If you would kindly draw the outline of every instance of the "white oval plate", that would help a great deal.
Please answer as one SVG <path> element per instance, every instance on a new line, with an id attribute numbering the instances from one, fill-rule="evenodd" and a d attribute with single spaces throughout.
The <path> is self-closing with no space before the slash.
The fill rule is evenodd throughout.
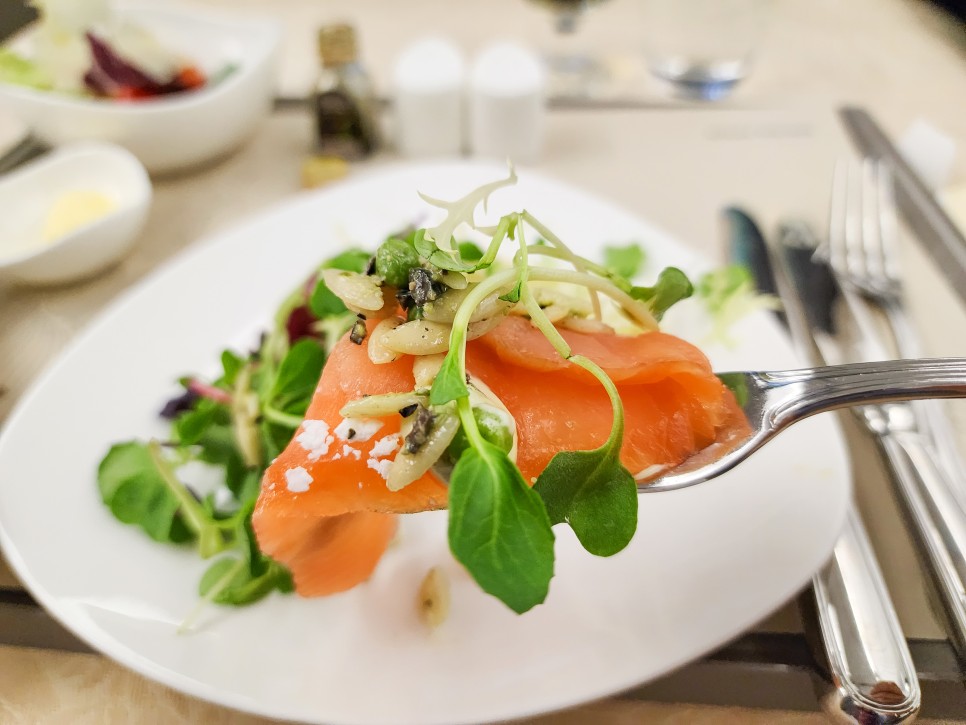
<path id="1" fill-rule="evenodd" d="M 826 559 L 844 520 L 849 491 L 844 450 L 833 419 L 818 418 L 799 424 L 728 475 L 690 490 L 641 497 L 639 532 L 627 550 L 608 560 L 584 553 L 567 529 L 557 526 L 557 572 L 546 604 L 520 617 L 480 591 L 447 553 L 444 512 L 404 517 L 401 543 L 388 552 L 370 581 L 343 595 L 313 600 L 277 595 L 246 609 L 209 608 L 197 632 L 181 636 L 174 630 L 196 603 L 196 585 L 206 564 L 187 551 L 151 542 L 138 530 L 115 521 L 100 502 L 95 483 L 96 464 L 113 441 L 164 433 L 155 413 L 182 373 L 211 369 L 222 347 L 243 341 L 315 264 L 350 242 L 371 246 L 390 231 L 427 213 L 415 190 L 449 199 L 506 172 L 498 167 L 452 163 L 397 167 L 301 197 L 210 241 L 179 258 L 119 299 L 26 394 L 0 438 L 0 544 L 19 576 L 52 615 L 91 645 L 129 668 L 189 694 L 254 714 L 319 723 L 465 723 L 521 717 L 606 696 L 663 674 L 737 636 L 792 596 Z M 694 272 L 707 266 L 665 235 L 613 205 L 528 171 L 517 186 L 493 195 L 490 217 L 526 206 L 578 249 L 595 257 L 598 244 L 633 238 L 646 243 L 651 273 L 670 263 Z M 769 316 L 760 313 L 736 327 L 736 348 L 707 347 L 718 370 L 794 365 L 794 356 Z M 439 630 L 427 633 L 415 614 L 416 590 L 427 569 L 441 565 L 452 579 L 452 616 Z M 682 303 L 676 327 L 691 328 L 696 302 Z"/>

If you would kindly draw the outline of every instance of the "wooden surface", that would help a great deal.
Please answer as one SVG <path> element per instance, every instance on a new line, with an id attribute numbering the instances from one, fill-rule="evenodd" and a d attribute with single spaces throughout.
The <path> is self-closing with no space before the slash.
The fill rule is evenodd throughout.
<path id="1" fill-rule="evenodd" d="M 895 136 L 917 117 L 924 117 L 957 140 L 960 150 L 952 180 L 966 184 L 966 118 L 962 111 L 962 91 L 966 86 L 966 43 L 922 3 L 894 0 L 812 1 L 774 0 L 775 18 L 757 72 L 723 110 L 556 110 L 547 117 L 547 146 L 538 169 L 623 204 L 711 256 L 721 255 L 717 214 L 725 203 L 743 203 L 771 228 L 780 216 L 795 214 L 823 226 L 832 161 L 849 149 L 832 111 L 841 99 L 864 103 Z M 0 426 L 31 381 L 112 298 L 186 247 L 298 192 L 298 166 L 310 144 L 309 118 L 296 110 L 276 113 L 240 153 L 194 174 L 156 180 L 156 197 L 145 234 L 131 255 L 112 271 L 81 285 L 43 290 L 0 286 Z M 194 701 L 146 681 L 97 656 L 0 648 L 0 723 L 264 723 Z M 282 73 L 282 87 L 296 89 L 304 67 L 307 29 L 319 21 L 350 16 L 364 29 L 364 47 L 378 77 L 385 79 L 393 53 L 418 30 L 439 29 L 462 39 L 468 50 L 495 28 L 526 34 L 548 18 L 516 0 L 493 0 L 502 10 L 477 16 L 480 3 L 454 0 L 445 14 L 430 0 L 415 0 L 388 22 L 386 0 L 262 2 L 239 0 L 230 5 L 280 13 L 291 33 Z M 889 487 L 868 443 L 851 428 L 848 436 L 856 459 L 856 494 L 907 635 L 924 639 L 944 636 L 930 608 L 913 550 L 901 528 Z M 912 309 L 930 354 L 962 354 L 966 323 L 964 307 L 915 244 L 906 239 L 903 248 Z M 702 708 L 610 701 L 533 723 L 818 723 L 821 715 Z M 634 29 L 620 20 L 631 0 L 613 0 L 587 18 L 589 41 L 613 30 L 612 49 L 630 52 Z M 797 611 L 787 606 L 762 626 L 769 631 L 797 630 Z M 966 442 L 964 405 L 951 407 Z M 643 85 L 639 97 L 660 99 L 651 85 Z M 355 172 L 393 161 L 385 155 Z M 12 580 L 0 565 L 0 586 Z"/>

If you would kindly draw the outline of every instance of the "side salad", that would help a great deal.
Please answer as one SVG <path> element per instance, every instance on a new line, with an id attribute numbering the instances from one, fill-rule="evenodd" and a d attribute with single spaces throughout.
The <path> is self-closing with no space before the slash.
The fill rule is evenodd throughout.
<path id="1" fill-rule="evenodd" d="M 33 37 L 33 52 L 29 58 L 9 48 L 0 48 L 0 82 L 71 95 L 125 101 L 141 100 L 198 89 L 217 80 L 209 77 L 192 61 L 181 57 L 164 46 L 148 31 L 121 19 L 111 12 L 107 0 L 32 0 L 40 15 Z M 218 77 L 231 71 L 227 67 Z"/>
<path id="2" fill-rule="evenodd" d="M 711 316 L 727 322 L 767 301 L 756 298 L 738 268 L 723 268 L 702 277 L 695 286 L 679 268 L 665 268 L 650 287 L 632 283 L 646 262 L 640 244 L 605 247 L 602 264 L 577 255 L 527 210 L 505 215 L 491 228 L 476 224 L 475 211 L 494 191 L 517 181 L 512 167 L 509 176 L 451 202 L 422 197 L 447 213 L 440 225 L 391 234 L 372 251 L 351 248 L 325 261 L 283 301 L 257 347 L 242 354 L 226 349 L 214 380 L 190 374 L 179 381 L 183 391 L 160 411 L 172 424 L 166 440 L 120 442 L 112 447 L 99 465 L 98 484 L 103 502 L 120 522 L 138 526 L 155 541 L 194 548 L 200 557 L 213 561 L 199 582 L 200 604 L 247 605 L 274 591 L 291 592 L 295 586 L 289 568 L 264 553 L 253 512 L 271 503 L 258 498 L 270 488 L 268 470 L 283 465 L 286 448 L 319 436 L 318 422 L 306 418 L 327 362 L 338 346 L 364 346 L 375 368 L 412 355 L 415 386 L 411 391 L 365 396 L 345 404 L 343 426 L 390 416 L 403 420 L 398 454 L 376 465 L 384 491 L 404 493 L 428 475 L 447 484 L 450 549 L 483 589 L 520 614 L 545 600 L 553 570 L 553 526 L 567 523 L 590 553 L 609 557 L 628 545 L 637 527 L 637 482 L 620 458 L 625 431 L 625 408 L 614 380 L 592 357 L 572 352 L 567 330 L 596 335 L 649 334 L 670 307 L 696 293 Z M 558 357 L 587 371 L 606 392 L 612 412 L 609 436 L 599 448 L 561 451 L 529 483 L 518 466 L 516 424 L 501 417 L 500 401 L 467 370 L 467 344 L 513 316 L 527 321 L 547 340 Z M 200 491 L 184 472 L 198 466 L 218 472 L 215 490 Z M 411 324 L 439 326 L 446 334 L 431 344 L 402 333 Z M 499 251 L 514 244 L 511 264 L 502 263 Z M 301 478 L 290 491 L 308 492 L 309 482 Z M 489 240 L 478 247 L 461 229 Z"/>

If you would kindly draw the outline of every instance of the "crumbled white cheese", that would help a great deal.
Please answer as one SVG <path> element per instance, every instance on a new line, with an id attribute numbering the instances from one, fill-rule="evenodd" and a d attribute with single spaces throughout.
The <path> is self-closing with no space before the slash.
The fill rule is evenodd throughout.
<path id="1" fill-rule="evenodd" d="M 373 446 L 370 452 L 370 458 L 376 459 L 385 457 L 396 451 L 400 445 L 400 437 L 398 433 L 393 433 L 378 440 Z"/>
<path id="2" fill-rule="evenodd" d="M 337 438 L 343 441 L 362 442 L 370 440 L 383 425 L 382 421 L 372 419 L 360 418 L 346 418 L 337 426 L 334 432 Z"/>
<path id="3" fill-rule="evenodd" d="M 367 466 L 377 472 L 384 479 L 388 479 L 389 470 L 393 462 L 389 459 L 377 460 L 374 458 L 369 458 L 367 461 Z"/>
<path id="4" fill-rule="evenodd" d="M 341 452 L 341 456 L 347 457 L 354 456 L 356 460 L 361 460 L 361 451 L 353 448 L 349 444 L 344 444 Z"/>
<path id="5" fill-rule="evenodd" d="M 334 438 L 329 432 L 329 426 L 324 420 L 305 420 L 302 425 L 304 430 L 296 437 L 296 441 L 309 453 L 308 458 L 313 461 L 328 453 L 330 445 L 334 442 Z"/>
<path id="6" fill-rule="evenodd" d="M 332 456 L 330 460 L 332 461 L 336 461 L 342 458 L 342 453 L 337 453 Z"/>
<path id="7" fill-rule="evenodd" d="M 286 482 L 288 490 L 296 493 L 305 492 L 309 490 L 310 485 L 314 480 L 305 468 L 300 466 L 287 470 L 285 473 Z"/>

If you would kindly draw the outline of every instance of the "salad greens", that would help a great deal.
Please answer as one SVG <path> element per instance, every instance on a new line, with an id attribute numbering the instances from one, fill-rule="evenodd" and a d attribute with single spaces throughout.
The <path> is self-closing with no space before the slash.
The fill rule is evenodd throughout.
<path id="1" fill-rule="evenodd" d="M 774 296 L 758 294 L 750 271 L 744 265 L 732 264 L 714 270 L 703 275 L 696 285 L 696 295 L 703 305 L 712 322 L 712 331 L 709 339 L 726 344 L 732 344 L 729 331 L 736 322 L 755 311 L 763 309 L 775 309 L 781 304 Z"/>
<path id="2" fill-rule="evenodd" d="M 608 245 L 603 248 L 603 263 L 605 267 L 617 276 L 627 279 L 633 279 L 641 272 L 646 258 L 643 248 L 639 244 L 631 243 L 624 246 L 614 246 Z"/>
<path id="3" fill-rule="evenodd" d="M 39 90 L 129 101 L 188 91 L 223 79 L 232 69 L 231 65 L 209 78 L 194 64 L 186 62 L 170 49 L 164 47 L 153 34 L 115 14 L 106 0 L 32 0 L 40 15 L 31 39 L 31 57 L 22 56 L 9 49 L 0 49 L 0 81 Z"/>
<path id="4" fill-rule="evenodd" d="M 50 90 L 53 86 L 53 82 L 50 76 L 36 63 L 19 55 L 10 49 L 0 48 L 0 82 L 23 86 L 41 90 Z"/>
<path id="5" fill-rule="evenodd" d="M 225 350 L 219 377 L 210 383 L 191 376 L 182 380 L 184 393 L 164 407 L 172 428 L 166 441 L 118 443 L 99 465 L 98 482 L 103 501 L 118 520 L 142 528 L 153 540 L 194 547 L 201 558 L 215 558 L 198 585 L 201 602 L 243 606 L 276 591 L 292 591 L 292 578 L 284 566 L 260 553 L 251 520 L 264 471 L 299 430 L 332 346 L 346 334 L 353 344 L 366 344 L 373 365 L 413 354 L 414 390 L 362 397 L 343 406 L 342 416 L 401 416 L 404 445 L 381 473 L 389 490 L 398 491 L 432 470 L 448 484 L 450 550 L 482 588 L 520 614 L 545 601 L 554 570 L 554 526 L 566 523 L 589 553 L 609 557 L 626 548 L 636 532 L 638 509 L 636 481 L 620 460 L 625 424 L 623 404 L 615 384 L 596 362 L 571 350 L 561 328 L 607 330 L 607 319 L 642 330 L 655 330 L 666 310 L 696 292 L 686 274 L 675 268 L 665 268 L 650 287 L 632 283 L 646 258 L 639 245 L 605 247 L 603 265 L 577 255 L 542 222 L 526 210 L 505 214 L 491 228 L 476 225 L 475 210 L 495 191 L 517 181 L 511 165 L 509 175 L 451 202 L 422 197 L 447 213 L 439 225 L 392 234 L 372 254 L 353 248 L 328 260 L 284 300 L 258 348 L 245 355 Z M 515 462 L 516 422 L 494 394 L 466 370 L 466 342 L 494 328 L 509 313 L 526 317 L 562 359 L 589 372 L 606 391 L 613 413 L 610 434 L 598 449 L 558 452 L 535 480 L 526 481 Z M 705 275 L 695 290 L 720 325 L 759 304 L 737 267 Z M 183 467 L 199 463 L 220 468 L 223 487 L 204 493 L 183 482 Z M 489 239 L 482 247 L 454 236 L 464 226 Z M 510 265 L 497 261 L 500 251 L 511 244 L 514 250 Z"/>
<path id="6" fill-rule="evenodd" d="M 264 471 L 300 426 L 324 366 L 327 347 L 344 334 L 356 317 L 341 303 L 312 312 L 323 285 L 318 274 L 287 297 L 259 347 L 244 356 L 227 349 L 221 354 L 221 375 L 210 384 L 193 377 L 182 378 L 183 393 L 166 405 L 163 414 L 172 420 L 169 436 L 163 441 L 126 441 L 112 446 L 98 468 L 98 486 L 103 501 L 118 520 L 139 527 L 155 541 L 193 547 L 202 559 L 215 558 L 198 585 L 202 603 L 245 605 L 257 601 L 273 591 L 292 592 L 292 578 L 286 568 L 259 552 L 250 521 Z M 182 480 L 181 470 L 189 464 L 218 467 L 223 488 L 203 493 Z M 324 263 L 321 268 L 364 269 L 370 255 L 352 249 Z"/>

